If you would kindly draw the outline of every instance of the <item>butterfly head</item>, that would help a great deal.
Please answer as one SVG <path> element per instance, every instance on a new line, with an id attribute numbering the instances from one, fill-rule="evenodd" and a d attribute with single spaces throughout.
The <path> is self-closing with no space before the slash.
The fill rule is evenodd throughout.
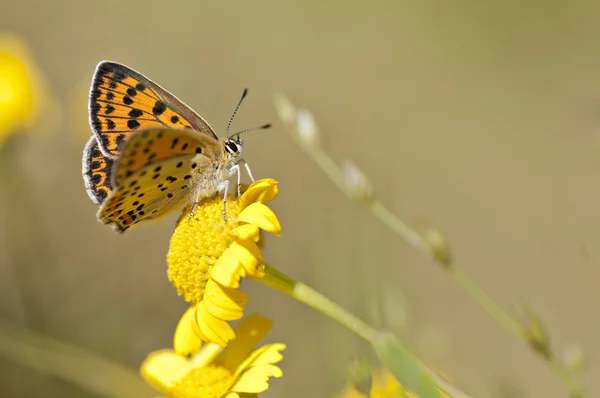
<path id="1" fill-rule="evenodd" d="M 225 140 L 224 145 L 225 150 L 232 158 L 236 158 L 237 157 L 241 154 L 242 150 L 242 142 L 241 138 L 238 134 L 234 140 L 234 138 L 230 138 Z"/>

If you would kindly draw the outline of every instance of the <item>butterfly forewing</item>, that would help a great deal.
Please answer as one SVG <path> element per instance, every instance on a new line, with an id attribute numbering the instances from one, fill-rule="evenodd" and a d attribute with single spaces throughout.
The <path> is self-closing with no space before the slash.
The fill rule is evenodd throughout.
<path id="1" fill-rule="evenodd" d="M 92 136 L 84 148 L 82 164 L 83 167 L 82 172 L 86 190 L 92 201 L 97 205 L 101 205 L 106 198 L 112 193 L 111 176 L 113 165 L 113 160 L 104 155 L 101 151 L 94 136 Z"/>
<path id="2" fill-rule="evenodd" d="M 217 140 L 214 131 L 206 121 L 176 97 L 143 75 L 123 65 L 114 62 L 104 61 L 97 66 L 95 74 L 93 78 L 89 102 L 90 124 L 97 138 L 101 150 L 106 154 L 113 157 L 118 155 L 120 144 L 137 131 L 153 127 L 166 127 L 195 130 Z"/>

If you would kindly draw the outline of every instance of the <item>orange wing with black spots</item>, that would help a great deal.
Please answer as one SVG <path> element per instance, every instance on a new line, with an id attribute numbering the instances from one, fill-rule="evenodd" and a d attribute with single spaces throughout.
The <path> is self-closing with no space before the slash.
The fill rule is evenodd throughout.
<path id="1" fill-rule="evenodd" d="M 89 111 L 90 125 L 95 135 L 101 150 L 105 155 L 113 158 L 118 155 L 121 143 L 127 140 L 134 132 L 148 128 L 157 127 L 164 127 L 193 130 L 217 139 L 216 135 L 208 123 L 199 115 L 172 94 L 141 74 L 124 65 L 103 60 L 97 67 L 92 82 L 89 103 Z"/>
<path id="2" fill-rule="evenodd" d="M 224 150 L 223 142 L 206 135 L 198 134 L 192 131 L 168 129 L 149 129 L 134 135 L 127 141 L 114 165 L 112 183 L 115 189 L 108 199 L 104 202 L 98 212 L 98 220 L 111 225 L 119 232 L 123 232 L 138 222 L 157 218 L 170 212 L 186 201 L 190 201 L 191 196 L 209 196 L 215 193 L 219 184 L 223 179 L 222 170 L 229 170 L 231 158 Z"/>
<path id="3" fill-rule="evenodd" d="M 130 138 L 116 162 L 112 182 L 115 187 L 121 186 L 125 179 L 145 168 L 169 159 L 189 155 L 193 156 L 201 154 L 212 161 L 225 157 L 223 146 L 218 139 L 184 130 L 164 129 L 149 129 L 136 134 Z"/>
<path id="4" fill-rule="evenodd" d="M 92 136 L 84 148 L 82 164 L 83 169 L 82 171 L 86 190 L 91 199 L 96 205 L 100 205 L 104 202 L 106 198 L 110 196 L 113 190 L 111 177 L 113 165 L 113 160 L 104 155 L 100 149 L 94 136 Z"/>

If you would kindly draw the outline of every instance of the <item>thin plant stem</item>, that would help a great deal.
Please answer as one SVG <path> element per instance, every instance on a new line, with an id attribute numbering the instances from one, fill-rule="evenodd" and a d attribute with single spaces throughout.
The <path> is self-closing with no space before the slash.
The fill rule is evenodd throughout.
<path id="1" fill-rule="evenodd" d="M 292 278 L 268 264 L 265 264 L 265 275 L 261 278 L 254 279 L 301 302 L 320 312 L 348 329 L 371 344 L 382 362 L 404 386 L 414 391 L 422 398 L 442 398 L 441 392 L 446 389 L 458 392 L 459 397 L 469 397 L 446 381 L 440 382 L 440 378 L 417 359 L 396 336 L 386 332 L 382 332 L 377 330 L 314 289 L 303 283 Z"/>
<path id="2" fill-rule="evenodd" d="M 270 265 L 266 265 L 265 278 L 256 279 L 264 284 L 290 296 L 299 301 L 320 312 L 326 316 L 334 320 L 368 342 L 373 343 L 376 339 L 378 332 L 372 327 L 343 308 L 309 286 L 290 277 Z"/>
<path id="3" fill-rule="evenodd" d="M 527 332 L 521 324 L 514 319 L 493 300 L 460 268 L 447 256 L 443 256 L 420 234 L 405 223 L 375 198 L 371 197 L 366 202 L 370 211 L 374 216 L 411 246 L 436 262 L 445 270 L 449 271 L 457 284 L 505 330 L 531 346 L 527 336 Z M 294 107 L 284 95 L 277 95 L 275 102 L 276 107 L 286 127 L 292 134 L 303 150 L 317 163 L 333 184 L 350 198 L 354 198 L 353 192 L 345 183 L 344 175 L 338 166 L 318 144 L 318 130 L 315 125 L 312 132 L 314 137 L 308 146 L 302 139 L 293 120 L 289 116 L 295 112 Z M 554 358 L 545 360 L 549 366 L 566 384 L 573 397 L 582 398 L 587 396 L 583 388 L 573 374 L 562 364 Z"/>

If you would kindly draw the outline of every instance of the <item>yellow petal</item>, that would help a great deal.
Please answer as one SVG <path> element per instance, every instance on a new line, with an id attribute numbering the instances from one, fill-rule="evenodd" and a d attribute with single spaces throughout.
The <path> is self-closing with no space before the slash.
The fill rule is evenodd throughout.
<path id="1" fill-rule="evenodd" d="M 281 231 L 281 226 L 275 214 L 266 205 L 257 202 L 251 204 L 242 211 L 238 216 L 238 222 L 243 222 L 252 224 L 266 231 L 279 236 Z"/>
<path id="2" fill-rule="evenodd" d="M 229 392 L 225 394 L 222 398 L 240 398 L 240 397 L 237 393 L 233 392 Z"/>
<path id="3" fill-rule="evenodd" d="M 182 378 L 190 371 L 191 367 L 187 359 L 170 350 L 164 350 L 151 353 L 141 365 L 141 375 L 154 387 L 164 392 L 168 392 L 170 388 Z"/>
<path id="4" fill-rule="evenodd" d="M 270 377 L 280 378 L 283 374 L 280 368 L 274 365 L 263 365 L 255 367 L 249 369 L 243 373 L 230 389 L 237 392 L 258 393 L 266 391 L 268 388 L 268 381 Z"/>
<path id="5" fill-rule="evenodd" d="M 238 242 L 241 241 L 250 240 L 257 243 L 260 238 L 260 230 L 257 226 L 250 224 L 244 224 L 235 228 L 229 232 L 229 236 L 234 240 Z"/>
<path id="6" fill-rule="evenodd" d="M 256 243 L 249 241 L 243 241 L 241 242 L 233 242 L 228 250 L 235 254 L 241 264 L 248 274 L 255 276 L 256 271 L 262 268 L 258 267 L 264 263 L 264 259 L 261 252 Z"/>
<path id="7" fill-rule="evenodd" d="M 252 203 L 259 202 L 266 203 L 273 200 L 277 196 L 278 192 L 278 182 L 273 179 L 262 179 L 256 181 L 250 185 L 246 191 L 240 199 L 240 209 L 244 209 Z"/>
<path id="8" fill-rule="evenodd" d="M 225 321 L 217 318 L 210 314 L 205 307 L 205 302 L 200 302 L 196 307 L 195 317 L 199 335 L 206 341 L 214 343 L 224 347 L 227 343 L 229 341 L 235 338 L 235 334 L 229 324 Z"/>
<path id="9" fill-rule="evenodd" d="M 234 251 L 227 249 L 216 262 L 215 266 L 211 269 L 210 274 L 211 279 L 226 287 L 237 288 L 239 287 L 239 283 L 241 278 L 246 276 L 246 271 L 239 258 L 239 254 Z"/>
<path id="10" fill-rule="evenodd" d="M 268 318 L 256 314 L 252 314 L 241 321 L 235 329 L 236 339 L 230 342 L 226 350 L 223 351 L 215 361 L 215 363 L 226 368 L 233 374 L 248 357 L 258 343 L 265 337 L 272 327 L 272 321 Z"/>
<path id="11" fill-rule="evenodd" d="M 246 369 L 259 366 L 270 365 L 278 362 L 282 360 L 283 356 L 279 351 L 283 350 L 287 347 L 283 344 L 270 344 L 261 347 L 253 352 L 239 367 L 236 371 L 236 375 L 242 372 Z"/>
<path id="12" fill-rule="evenodd" d="M 174 336 L 174 349 L 177 354 L 182 355 L 193 355 L 200 349 L 202 342 L 196 333 L 193 326 L 194 324 L 194 320 L 195 308 L 193 307 L 188 308 L 180 320 L 176 328 Z"/>
<path id="13" fill-rule="evenodd" d="M 249 301 L 249 297 L 246 294 L 235 289 L 225 287 L 220 285 L 214 281 L 210 280 L 207 284 L 203 303 L 207 311 L 212 315 L 220 319 L 229 321 L 239 319 L 243 316 L 244 304 Z"/>

